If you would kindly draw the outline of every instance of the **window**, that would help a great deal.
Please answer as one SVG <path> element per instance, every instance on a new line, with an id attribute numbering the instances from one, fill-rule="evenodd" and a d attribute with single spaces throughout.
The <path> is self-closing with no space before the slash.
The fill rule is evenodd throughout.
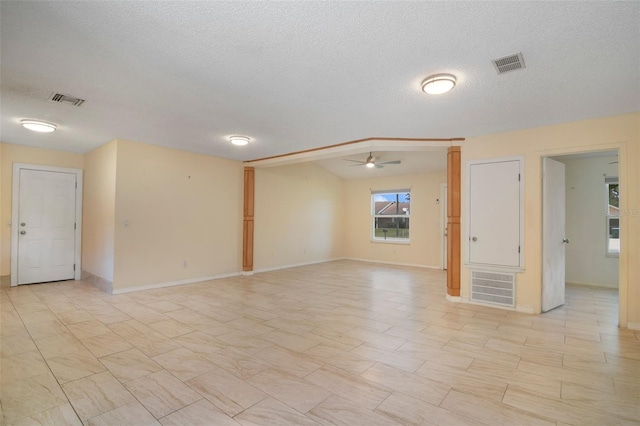
<path id="1" fill-rule="evenodd" d="M 411 199 L 410 190 L 398 190 L 396 191 L 372 191 L 372 208 L 373 228 L 372 233 L 374 241 L 409 242 L 410 232 L 410 201 Z"/>
<path id="2" fill-rule="evenodd" d="M 606 220 L 607 242 L 607 255 L 616 256 L 620 254 L 620 244 L 619 229 L 620 225 L 619 192 L 618 178 L 605 177 L 605 181 L 607 192 L 607 209 Z"/>

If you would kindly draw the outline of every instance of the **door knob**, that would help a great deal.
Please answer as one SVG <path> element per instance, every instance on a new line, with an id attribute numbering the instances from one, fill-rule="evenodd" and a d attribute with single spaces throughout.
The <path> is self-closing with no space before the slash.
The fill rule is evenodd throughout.
<path id="1" fill-rule="evenodd" d="M 477 240 L 477 237 L 474 236 L 474 238 L 473 236 L 471 240 L 474 242 L 478 241 Z"/>
<path id="2" fill-rule="evenodd" d="M 20 233 L 22 235 L 26 234 L 26 231 L 25 230 L 21 230 Z"/>
<path id="3" fill-rule="evenodd" d="M 569 242 L 570 242 L 568 238 L 564 238 L 563 241 L 563 243 L 569 244 Z"/>

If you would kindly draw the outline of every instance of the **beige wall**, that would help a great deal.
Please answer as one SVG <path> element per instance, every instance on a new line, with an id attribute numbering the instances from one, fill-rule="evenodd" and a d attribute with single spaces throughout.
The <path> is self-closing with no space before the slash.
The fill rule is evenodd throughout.
<path id="1" fill-rule="evenodd" d="M 0 213 L 0 276 L 10 275 L 11 241 L 11 227 L 7 224 L 11 220 L 12 204 L 12 185 L 13 163 L 24 163 L 68 168 L 83 169 L 84 165 L 84 156 L 81 154 L 44 149 L 12 144 L 0 143 Z"/>
<path id="2" fill-rule="evenodd" d="M 270 168 L 260 168 L 255 170 L 255 225 L 254 248 L 254 271 L 264 270 L 326 260 L 341 257 L 344 224 L 343 193 L 343 180 L 311 162 Z"/>
<path id="3" fill-rule="evenodd" d="M 446 183 L 446 171 L 432 173 L 397 176 L 384 178 L 348 180 L 345 184 L 345 205 L 344 216 L 346 223 L 344 245 L 345 257 L 359 259 L 438 268 L 442 267 L 442 257 L 441 206 L 438 201 L 441 197 L 441 184 Z M 371 191 L 407 189 L 411 188 L 410 244 L 398 244 L 371 241 L 372 228 L 371 207 Z"/>
<path id="4" fill-rule="evenodd" d="M 640 327 L 640 265 L 637 261 L 640 257 L 640 218 L 638 214 L 640 207 L 640 174 L 640 113 L 624 115 L 472 138 L 467 139 L 462 150 L 463 172 L 463 183 L 466 176 L 465 162 L 470 160 L 521 155 L 525 157 L 524 222 L 525 271 L 517 275 L 517 305 L 521 308 L 540 312 L 541 300 L 541 157 L 593 150 L 620 149 L 620 161 L 619 165 L 621 192 L 627 195 L 621 199 L 621 207 L 624 214 L 621 219 L 620 291 L 621 305 L 620 313 L 621 326 Z M 469 298 L 469 269 L 464 267 L 464 255 L 461 282 L 461 297 Z M 462 234 L 462 253 L 465 253 L 467 242 Z M 465 192 L 463 184 L 463 213 L 466 206 Z M 466 228 L 466 217 L 462 217 L 462 229 Z"/>
<path id="5" fill-rule="evenodd" d="M 115 291 L 135 287 L 238 273 L 241 269 L 243 166 L 241 162 L 150 145 L 118 140 L 116 178 L 114 272 L 113 287 Z M 130 223 L 124 227 L 125 218 Z"/>
<path id="6" fill-rule="evenodd" d="M 115 211 L 116 189 L 116 169 L 117 141 L 113 141 L 96 149 L 85 155 L 85 165 L 83 195 L 82 261 L 82 269 L 109 281 L 113 281 L 114 259 Z"/>
<path id="7" fill-rule="evenodd" d="M 607 199 L 606 188 L 603 175 L 614 177 L 618 176 L 617 164 L 609 164 L 618 158 L 614 156 L 599 157 L 563 160 L 565 167 L 566 189 L 566 234 L 570 241 L 566 248 L 566 282 L 571 283 L 618 288 L 618 258 L 606 256 L 607 234 L 606 218 L 607 208 Z"/>

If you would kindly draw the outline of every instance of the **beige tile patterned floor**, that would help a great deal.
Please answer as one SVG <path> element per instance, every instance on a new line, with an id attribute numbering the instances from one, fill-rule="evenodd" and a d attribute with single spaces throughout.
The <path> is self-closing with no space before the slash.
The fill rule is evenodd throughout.
<path id="1" fill-rule="evenodd" d="M 94 425 L 421 425 L 426 424 L 449 425 L 640 425 L 640 332 L 617 329 L 617 292 L 608 290 L 568 287 L 566 305 L 538 317 L 476 305 L 450 303 L 445 300 L 445 272 L 344 261 L 316 265 L 162 289 L 111 296 L 81 281 L 24 286 L 0 290 L 1 320 L 0 400 L 3 424 Z"/>

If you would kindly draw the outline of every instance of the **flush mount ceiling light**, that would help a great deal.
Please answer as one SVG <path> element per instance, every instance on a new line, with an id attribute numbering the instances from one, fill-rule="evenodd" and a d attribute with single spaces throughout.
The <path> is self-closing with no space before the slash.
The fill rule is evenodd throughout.
<path id="1" fill-rule="evenodd" d="M 46 133 L 55 131 L 57 127 L 55 124 L 37 120 L 22 119 L 21 122 L 22 126 L 28 129 L 33 131 Z"/>
<path id="2" fill-rule="evenodd" d="M 430 94 L 442 94 L 447 92 L 451 90 L 455 87 L 456 81 L 456 77 L 450 74 L 438 74 L 429 77 L 422 82 L 422 89 L 425 93 Z"/>
<path id="3" fill-rule="evenodd" d="M 245 136 L 239 136 L 235 135 L 237 136 L 231 136 L 229 137 L 229 141 L 233 144 L 239 146 L 243 146 L 248 144 L 250 140 L 250 138 Z"/>

